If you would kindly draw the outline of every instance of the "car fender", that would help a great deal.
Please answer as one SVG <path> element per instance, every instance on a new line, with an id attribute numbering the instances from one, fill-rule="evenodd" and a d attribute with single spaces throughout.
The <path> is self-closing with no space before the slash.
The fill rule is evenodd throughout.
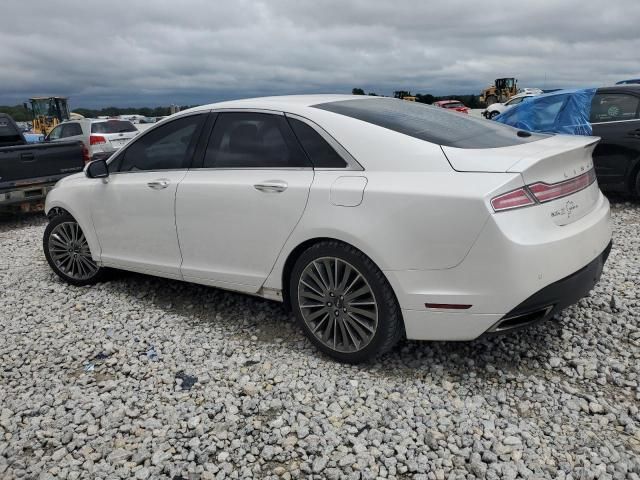
<path id="1" fill-rule="evenodd" d="M 95 230 L 91 216 L 90 206 L 86 200 L 88 196 L 85 189 L 92 187 L 89 185 L 72 185 L 76 182 L 65 182 L 65 189 L 55 188 L 48 193 L 45 204 L 45 213 L 48 215 L 53 209 L 58 208 L 66 211 L 77 221 L 84 234 L 88 244 L 94 261 L 99 262 L 101 253 L 101 247 L 97 236 Z M 84 190 L 84 194 L 81 194 L 81 190 Z"/>

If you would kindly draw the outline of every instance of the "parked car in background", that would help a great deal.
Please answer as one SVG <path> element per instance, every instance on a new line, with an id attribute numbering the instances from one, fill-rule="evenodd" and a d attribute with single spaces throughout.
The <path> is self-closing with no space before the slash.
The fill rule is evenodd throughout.
<path id="1" fill-rule="evenodd" d="M 469 108 L 467 107 L 461 102 L 457 100 L 440 100 L 442 101 L 437 101 L 433 103 L 434 106 L 447 109 L 455 110 L 455 111 L 467 114 L 469 113 Z"/>
<path id="2" fill-rule="evenodd" d="M 91 160 L 107 158 L 138 134 L 138 130 L 129 120 L 109 119 L 82 119 L 80 120 L 63 122 L 53 129 L 44 141 L 51 142 L 77 140 L 81 141 L 88 147 Z"/>
<path id="3" fill-rule="evenodd" d="M 538 93 L 522 93 L 513 97 L 504 103 L 495 103 L 489 106 L 485 109 L 480 112 L 484 117 L 488 119 L 492 119 L 512 107 L 521 103 L 526 99 L 540 94 Z"/>
<path id="4" fill-rule="evenodd" d="M 0 113 L 0 210 L 13 209 L 30 210 L 40 205 L 40 210 L 47 193 L 57 181 L 66 176 L 77 172 L 81 172 L 88 158 L 88 153 L 82 142 L 71 141 L 55 144 L 29 144 L 25 138 L 21 128 L 20 129 L 9 115 Z"/>
<path id="5" fill-rule="evenodd" d="M 427 105 L 390 98 L 337 95 L 309 95 L 229 101 L 183 111 L 139 135 L 112 158 L 90 163 L 85 172 L 62 180 L 48 196 L 46 208 L 50 221 L 44 233 L 44 252 L 51 268 L 64 280 L 77 286 L 98 281 L 107 266 L 214 286 L 280 301 L 291 307 L 312 344 L 341 361 L 359 362 L 388 351 L 403 335 L 411 339 L 468 340 L 487 332 L 504 331 L 546 319 L 588 293 L 599 277 L 610 247 L 611 234 L 609 204 L 598 188 L 592 166 L 593 137 L 536 135 L 467 115 L 455 115 Z"/>
<path id="6" fill-rule="evenodd" d="M 630 84 L 584 90 L 558 91 L 531 99 L 497 117 L 497 121 L 533 132 L 570 133 L 595 136 L 602 138 L 594 151 L 593 158 L 599 184 L 604 190 L 640 196 L 640 86 Z"/>

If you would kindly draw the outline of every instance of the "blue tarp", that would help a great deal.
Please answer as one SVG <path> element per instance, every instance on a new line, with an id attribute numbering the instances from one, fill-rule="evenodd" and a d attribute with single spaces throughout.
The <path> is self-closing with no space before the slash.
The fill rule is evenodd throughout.
<path id="1" fill-rule="evenodd" d="M 596 92 L 595 88 L 587 89 L 563 90 L 528 98 L 519 104 L 509 109 L 494 119 L 497 121 L 512 126 L 516 128 L 533 132 L 570 134 L 575 135 L 592 135 L 592 128 L 589 120 L 590 116 L 592 99 Z"/>

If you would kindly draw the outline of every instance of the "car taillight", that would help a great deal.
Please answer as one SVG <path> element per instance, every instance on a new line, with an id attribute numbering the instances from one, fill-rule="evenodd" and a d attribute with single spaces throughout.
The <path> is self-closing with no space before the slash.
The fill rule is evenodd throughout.
<path id="1" fill-rule="evenodd" d="M 90 157 L 89 150 L 86 145 L 83 144 L 82 152 L 83 156 L 83 160 L 85 164 L 89 163 L 90 161 Z"/>
<path id="2" fill-rule="evenodd" d="M 503 211 L 518 208 L 534 205 L 535 201 L 530 196 L 525 187 L 521 187 L 493 198 L 491 204 L 495 212 Z"/>
<path id="3" fill-rule="evenodd" d="M 538 182 L 498 195 L 491 200 L 491 204 L 495 212 L 508 210 L 530 206 L 536 204 L 544 203 L 558 199 L 575 193 L 586 188 L 596 181 L 596 172 L 592 169 L 587 172 L 571 179 L 556 183 L 550 184 L 543 182 Z"/>
<path id="4" fill-rule="evenodd" d="M 90 145 L 102 144 L 106 143 L 106 138 L 100 135 L 91 135 L 90 138 Z"/>
<path id="5" fill-rule="evenodd" d="M 571 179 L 557 183 L 549 184 L 543 182 L 539 182 L 528 186 L 529 189 L 540 203 L 544 203 L 550 201 L 570 195 L 579 191 L 591 185 L 596 179 L 595 171 L 592 169 L 587 172 Z"/>

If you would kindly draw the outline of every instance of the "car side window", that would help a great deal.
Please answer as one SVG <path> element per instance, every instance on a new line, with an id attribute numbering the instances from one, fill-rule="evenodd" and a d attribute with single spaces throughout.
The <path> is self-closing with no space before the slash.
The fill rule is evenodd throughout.
<path id="1" fill-rule="evenodd" d="M 82 131 L 80 125 L 76 123 L 69 123 L 71 124 L 67 124 L 63 125 L 62 130 L 61 138 L 65 138 L 73 136 L 82 135 Z"/>
<path id="2" fill-rule="evenodd" d="M 57 140 L 61 138 L 62 138 L 62 131 L 63 127 L 64 126 L 61 125 L 57 126 L 49 133 L 48 138 L 50 140 Z"/>
<path id="3" fill-rule="evenodd" d="M 284 116 L 275 114 L 246 112 L 225 112 L 219 114 L 208 143 L 203 164 L 203 168 L 300 168 L 309 166 L 304 153 L 298 145 Z"/>
<path id="4" fill-rule="evenodd" d="M 156 128 L 134 141 L 126 150 L 120 162 L 118 172 L 150 171 L 176 169 L 185 169 L 189 167 L 197 139 L 197 135 L 206 116 L 205 114 L 187 116 L 176 119 Z"/>
<path id="5" fill-rule="evenodd" d="M 296 136 L 315 168 L 343 168 L 347 167 L 347 163 L 316 130 L 304 122 L 294 118 L 288 117 L 287 118 Z"/>
<path id="6" fill-rule="evenodd" d="M 506 103 L 506 105 L 512 106 L 522 102 L 523 98 L 524 97 L 519 97 L 521 98 L 517 98 L 513 99 Z"/>
<path id="7" fill-rule="evenodd" d="M 596 93 L 592 101 L 590 117 L 590 122 L 595 123 L 610 122 L 617 121 L 638 119 L 638 109 L 640 102 L 640 98 L 633 95 L 618 93 Z"/>

